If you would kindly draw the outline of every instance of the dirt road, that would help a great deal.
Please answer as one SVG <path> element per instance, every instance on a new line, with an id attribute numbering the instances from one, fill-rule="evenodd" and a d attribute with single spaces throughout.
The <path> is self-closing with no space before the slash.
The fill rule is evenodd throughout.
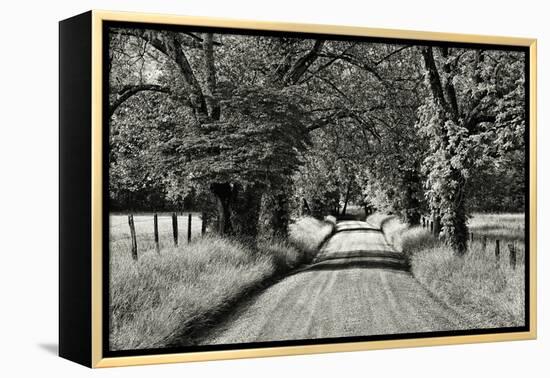
<path id="1" fill-rule="evenodd" d="M 344 221 L 337 224 L 336 232 L 324 245 L 313 264 L 285 278 L 249 300 L 236 309 L 228 319 L 213 329 L 200 344 L 222 344 L 265 341 L 375 335 L 398 333 L 409 333 L 464 329 L 472 326 L 467 320 L 437 300 L 417 282 L 408 270 L 408 265 L 404 256 L 389 245 L 380 229 L 370 223 L 357 221 Z"/>

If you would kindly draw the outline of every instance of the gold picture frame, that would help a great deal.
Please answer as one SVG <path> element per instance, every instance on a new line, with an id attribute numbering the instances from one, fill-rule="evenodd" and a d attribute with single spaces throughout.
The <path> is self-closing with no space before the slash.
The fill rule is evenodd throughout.
<path id="1" fill-rule="evenodd" d="M 537 154 L 536 120 L 537 78 L 537 39 L 445 33 L 346 26 L 304 24 L 198 17 L 93 10 L 85 14 L 86 25 L 82 30 L 89 28 L 91 55 L 90 69 L 91 101 L 89 105 L 91 126 L 90 145 L 91 160 L 90 177 L 91 189 L 89 235 L 90 245 L 81 246 L 89 249 L 89 260 L 82 261 L 77 269 L 89 269 L 90 293 L 84 293 L 85 300 L 89 300 L 90 318 L 81 319 L 82 323 L 90 322 L 89 329 L 84 330 L 84 326 L 65 331 L 62 340 L 72 338 L 68 333 L 81 328 L 89 338 L 90 346 L 84 354 L 89 353 L 89 359 L 65 352 L 64 341 L 59 342 L 61 355 L 94 368 L 151 364 L 307 354 L 457 344 L 535 339 L 537 334 L 536 280 L 537 174 L 536 164 Z M 103 236 L 103 198 L 105 189 L 103 177 L 103 109 L 105 102 L 103 95 L 104 80 L 103 75 L 103 23 L 111 21 L 150 24 L 177 25 L 284 32 L 288 32 L 425 41 L 451 42 L 525 47 L 529 49 L 529 156 L 530 160 L 529 173 L 529 277 L 529 330 L 522 332 L 496 333 L 352 342 L 328 344 L 286 346 L 273 346 L 247 349 L 205 351 L 113 357 L 103 357 L 104 336 L 103 281 L 102 273 L 104 265 Z M 60 303 L 60 322 L 64 324 L 70 318 L 78 315 L 68 310 L 69 305 Z M 60 285 L 63 295 L 70 295 L 63 291 L 66 285 L 70 285 L 70 278 L 63 278 Z M 61 101 L 60 108 L 62 114 L 67 103 Z M 61 265 L 68 254 L 61 254 Z M 75 344 L 65 342 L 72 349 Z M 84 336 L 83 343 L 89 340 Z"/>

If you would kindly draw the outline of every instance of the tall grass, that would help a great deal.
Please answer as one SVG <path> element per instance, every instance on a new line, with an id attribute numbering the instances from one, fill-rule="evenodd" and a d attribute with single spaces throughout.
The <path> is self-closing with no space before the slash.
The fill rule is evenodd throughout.
<path id="1" fill-rule="evenodd" d="M 165 241 L 160 254 L 156 254 L 149 235 L 138 235 L 138 242 L 143 249 L 137 262 L 133 261 L 129 252 L 129 239 L 117 237 L 117 229 L 111 230 L 110 253 L 110 346 L 112 350 L 151 348 L 191 344 L 200 331 L 211 325 L 245 295 L 257 289 L 273 278 L 285 273 L 312 259 L 315 255 L 319 244 L 332 232 L 333 226 L 328 223 L 305 217 L 290 226 L 290 241 L 272 240 L 261 241 L 255 248 L 231 239 L 213 236 L 197 239 L 189 244 L 182 244 L 175 248 Z"/>
<path id="2" fill-rule="evenodd" d="M 522 214 L 474 214 L 469 223 L 470 230 L 474 235 L 474 241 L 469 243 L 469 249 L 466 255 L 462 257 L 455 255 L 443 241 L 434 237 L 425 229 L 418 227 L 409 228 L 396 218 L 392 218 L 384 222 L 384 232 L 397 249 L 409 255 L 413 275 L 437 297 L 469 317 L 481 328 L 523 326 L 525 321 L 525 269 L 524 258 L 525 252 Z M 513 243 L 517 250 L 517 266 L 514 270 L 509 264 L 507 243 Z M 501 241 L 500 260 L 496 259 L 494 251 L 496 238 Z M 482 239 L 487 236 L 487 243 L 484 249 Z"/>

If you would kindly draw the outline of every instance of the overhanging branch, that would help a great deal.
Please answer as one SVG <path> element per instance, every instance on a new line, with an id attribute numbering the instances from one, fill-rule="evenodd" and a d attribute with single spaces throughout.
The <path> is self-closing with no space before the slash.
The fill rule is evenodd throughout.
<path id="1" fill-rule="evenodd" d="M 316 40 L 313 47 L 305 54 L 299 58 L 297 60 L 286 73 L 283 78 L 283 82 L 287 84 L 296 84 L 309 67 L 317 58 L 325 42 L 324 40 Z"/>
<path id="2" fill-rule="evenodd" d="M 109 116 L 112 116 L 119 106 L 123 104 L 127 100 L 134 95 L 140 92 L 145 91 L 150 91 L 166 93 L 171 93 L 170 88 L 161 86 L 156 84 L 142 84 L 136 85 L 127 86 L 123 88 L 117 92 L 116 97 L 113 103 L 109 107 Z"/>

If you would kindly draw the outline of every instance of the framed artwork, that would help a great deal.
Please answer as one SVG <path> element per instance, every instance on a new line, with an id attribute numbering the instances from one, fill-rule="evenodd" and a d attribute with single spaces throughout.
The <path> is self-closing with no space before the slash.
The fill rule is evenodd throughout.
<path id="1" fill-rule="evenodd" d="M 91 11 L 60 22 L 60 355 L 85 366 L 100 367 L 527 339 L 536 338 L 536 39 L 526 39 L 321 25 L 260 22 L 177 16 Z"/>

